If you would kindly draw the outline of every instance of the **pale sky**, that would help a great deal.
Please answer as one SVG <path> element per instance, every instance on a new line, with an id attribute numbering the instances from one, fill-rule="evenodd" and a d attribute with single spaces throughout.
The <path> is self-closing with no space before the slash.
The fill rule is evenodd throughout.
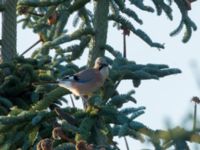
<path id="1" fill-rule="evenodd" d="M 128 59 L 136 61 L 138 63 L 144 64 L 148 63 L 167 64 L 171 67 L 181 69 L 182 73 L 180 74 L 169 76 L 162 78 L 158 81 L 154 80 L 143 81 L 140 87 L 136 89 L 135 88 L 136 92 L 135 96 L 138 101 L 137 105 L 141 105 L 146 107 L 146 113 L 137 119 L 141 121 L 151 128 L 153 129 L 168 128 L 165 124 L 166 120 L 170 120 L 171 126 L 174 127 L 180 125 L 185 117 L 185 115 L 189 113 L 188 110 L 193 111 L 193 105 L 190 100 L 194 96 L 200 96 L 198 85 L 197 85 L 193 71 L 191 68 L 191 61 L 195 61 L 200 63 L 199 57 L 200 51 L 198 43 L 199 43 L 200 35 L 199 27 L 200 23 L 199 16 L 198 16 L 200 8 L 200 2 L 198 1 L 192 4 L 192 9 L 189 13 L 192 19 L 198 27 L 197 31 L 193 33 L 192 37 L 188 43 L 184 44 L 181 42 L 184 31 L 174 37 L 170 37 L 169 33 L 178 26 L 180 19 L 180 15 L 177 9 L 173 11 L 174 21 L 172 22 L 168 20 L 164 13 L 161 17 L 157 17 L 156 14 L 144 13 L 140 13 L 140 17 L 143 18 L 144 23 L 141 28 L 148 33 L 153 40 L 161 43 L 165 43 L 165 49 L 160 51 L 155 48 L 150 47 L 140 39 L 132 34 L 128 39 L 127 44 L 127 55 Z M 120 32 L 116 35 L 114 31 L 110 31 L 109 41 L 114 44 L 114 48 L 122 50 L 122 36 Z M 126 82 L 121 85 L 121 92 L 131 90 L 126 86 L 129 85 L 131 89 L 132 82 Z M 142 148 L 150 148 L 143 145 L 139 147 L 140 143 L 136 142 L 138 146 L 137 149 L 134 144 L 134 149 L 138 150 Z M 198 110 L 198 119 L 200 114 L 199 109 Z M 192 126 L 192 122 L 190 123 L 190 130 Z M 119 37 L 117 39 L 111 37 Z"/>
<path id="2" fill-rule="evenodd" d="M 143 81 L 139 88 L 135 89 L 136 93 L 134 96 L 137 100 L 137 105 L 130 103 L 129 106 L 145 106 L 146 108 L 145 114 L 136 119 L 153 129 L 162 129 L 167 128 L 166 124 L 166 119 L 170 120 L 171 127 L 173 127 L 182 125 L 182 121 L 188 113 L 188 112 L 193 110 L 193 103 L 190 101 L 193 96 L 200 96 L 199 89 L 195 79 L 195 77 L 190 65 L 191 61 L 195 61 L 200 64 L 199 56 L 200 52 L 199 45 L 200 33 L 199 29 L 195 33 L 194 31 L 192 37 L 188 43 L 184 44 L 181 42 L 184 32 L 181 33 L 174 37 L 170 37 L 169 33 L 179 25 L 180 17 L 179 13 L 176 7 L 172 8 L 176 8 L 173 12 L 174 21 L 172 22 L 168 19 L 164 13 L 160 18 L 155 13 L 153 14 L 139 11 L 139 15 L 143 20 L 144 23 L 141 27 L 134 22 L 135 26 L 144 30 L 151 38 L 155 42 L 165 43 L 165 49 L 160 51 L 156 48 L 152 48 L 141 40 L 141 39 L 132 34 L 127 39 L 127 57 L 129 60 L 133 60 L 140 64 L 154 63 L 157 64 L 166 64 L 173 68 L 178 68 L 182 70 L 181 74 L 169 76 L 160 79 L 159 81 L 155 80 L 147 80 Z M 30 30 L 22 30 L 20 25 L 18 28 L 18 38 L 17 45 L 18 53 L 20 53 L 26 49 L 36 41 L 38 40 L 38 36 L 33 34 Z M 122 32 L 112 28 L 112 23 L 110 27 L 108 37 L 108 43 L 118 50 L 122 51 L 123 46 L 122 43 Z M 200 11 L 200 2 L 199 1 L 192 3 L 192 11 L 189 12 L 191 18 L 196 24 L 198 28 L 200 28 L 199 9 Z M 121 84 L 119 89 L 122 94 L 133 89 L 131 81 L 126 81 Z M 151 148 L 149 145 L 147 146 L 138 142 L 133 142 L 133 140 L 129 140 L 130 147 L 134 146 L 134 150 L 139 150 L 143 148 Z M 123 139 L 119 139 L 121 150 L 125 150 Z M 200 115 L 200 111 L 198 109 L 198 116 Z M 84 60 L 80 60 L 78 61 L 87 62 Z M 192 121 L 190 126 L 192 129 Z"/>

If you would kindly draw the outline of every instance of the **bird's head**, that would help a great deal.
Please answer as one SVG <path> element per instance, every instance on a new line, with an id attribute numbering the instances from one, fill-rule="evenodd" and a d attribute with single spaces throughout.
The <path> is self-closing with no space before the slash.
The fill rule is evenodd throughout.
<path id="1" fill-rule="evenodd" d="M 106 79 L 108 77 L 109 71 L 108 64 L 105 58 L 101 57 L 98 57 L 95 61 L 95 63 L 94 68 L 99 70 L 101 73 L 104 79 Z"/>
<path id="2" fill-rule="evenodd" d="M 108 64 L 105 58 L 102 57 L 98 57 L 95 61 L 95 63 L 94 68 L 100 70 L 104 68 L 104 67 L 108 67 Z"/>

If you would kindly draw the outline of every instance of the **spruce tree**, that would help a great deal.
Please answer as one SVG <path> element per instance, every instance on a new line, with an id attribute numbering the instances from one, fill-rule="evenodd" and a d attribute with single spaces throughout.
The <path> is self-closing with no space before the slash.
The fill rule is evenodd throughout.
<path id="1" fill-rule="evenodd" d="M 184 43 L 188 42 L 192 35 L 192 31 L 197 29 L 196 25 L 189 17 L 188 12 L 191 8 L 191 3 L 196 0 L 152 0 L 152 6 L 146 6 L 143 0 L 36 0 L 17 0 L 14 5 L 12 0 L 5 0 L 0 5 L 0 9 L 6 16 L 9 12 L 9 8 L 17 8 L 18 22 L 23 23 L 23 27 L 32 29 L 35 34 L 38 34 L 38 40 L 34 45 L 38 43 L 42 43 L 41 47 L 34 50 L 32 56 L 28 58 L 23 56 L 30 50 L 27 50 L 20 55 L 16 53 L 16 44 L 11 41 L 16 39 L 16 35 L 11 39 L 4 36 L 12 31 L 4 30 L 9 24 L 9 19 L 4 28 L 1 43 L 2 62 L 0 67 L 0 149 L 5 150 L 12 150 L 19 149 L 26 150 L 30 149 L 45 150 L 116 150 L 121 149 L 113 137 L 124 137 L 126 142 L 127 136 L 142 142 L 148 138 L 156 150 L 162 150 L 173 146 L 178 150 L 189 150 L 188 142 L 193 142 L 200 143 L 199 129 L 194 125 L 193 129 L 189 131 L 179 126 L 175 128 L 167 130 L 155 130 L 140 122 L 136 118 L 145 113 L 145 106 L 136 106 L 136 100 L 133 95 L 135 93 L 132 89 L 128 93 L 120 94 L 117 88 L 122 81 L 127 80 L 133 83 L 133 87 L 139 87 L 142 80 L 158 79 L 170 75 L 181 73 L 179 69 L 175 68 L 171 68 L 167 65 L 159 64 L 140 64 L 126 58 L 126 36 L 133 34 L 137 36 L 148 45 L 155 48 L 163 49 L 164 45 L 153 40 L 143 31 L 133 26 L 136 24 L 143 24 L 143 20 L 137 15 L 136 8 L 149 13 L 156 13 L 159 17 L 163 12 L 171 20 L 173 20 L 172 3 L 177 5 L 182 17 L 180 23 L 175 30 L 170 33 L 171 36 L 176 35 L 185 27 L 185 33 L 182 40 Z M 74 99 L 71 93 L 67 90 L 50 83 L 67 75 L 71 75 L 88 67 L 92 67 L 96 58 L 100 56 L 105 57 L 110 66 L 110 71 L 109 76 L 102 88 L 95 92 L 88 100 L 88 106 L 85 110 L 70 104 Z M 113 25 L 118 29 L 123 31 L 124 41 L 124 48 L 122 53 L 107 42 L 108 29 Z M 80 58 L 83 54 L 88 52 L 87 64 L 75 64 L 74 61 Z M 12 47 L 7 51 L 3 41 L 10 42 Z M 199 99 L 194 97 L 193 101 L 199 104 Z M 125 107 L 124 104 L 130 102 L 130 107 Z M 69 20 L 73 17 L 73 22 Z"/>

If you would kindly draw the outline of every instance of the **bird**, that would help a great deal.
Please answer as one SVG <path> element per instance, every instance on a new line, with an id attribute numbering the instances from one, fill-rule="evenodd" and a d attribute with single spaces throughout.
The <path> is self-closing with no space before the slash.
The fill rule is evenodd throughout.
<path id="1" fill-rule="evenodd" d="M 106 79 L 108 78 L 109 74 L 109 69 L 108 64 L 105 58 L 103 57 L 98 57 L 95 61 L 94 67 L 83 70 L 70 76 L 67 76 L 62 79 L 58 81 L 58 86 L 68 89 L 71 92 L 76 96 L 81 97 L 85 103 L 86 100 L 85 99 L 101 87 L 102 87 Z"/>

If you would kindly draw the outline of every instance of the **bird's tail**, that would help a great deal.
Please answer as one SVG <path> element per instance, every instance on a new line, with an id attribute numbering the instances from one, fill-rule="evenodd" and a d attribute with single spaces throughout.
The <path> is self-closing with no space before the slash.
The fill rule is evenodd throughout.
<path id="1" fill-rule="evenodd" d="M 36 86 L 37 85 L 50 84 L 58 84 L 60 82 L 58 81 L 43 81 L 39 82 L 35 82 L 31 84 Z"/>

